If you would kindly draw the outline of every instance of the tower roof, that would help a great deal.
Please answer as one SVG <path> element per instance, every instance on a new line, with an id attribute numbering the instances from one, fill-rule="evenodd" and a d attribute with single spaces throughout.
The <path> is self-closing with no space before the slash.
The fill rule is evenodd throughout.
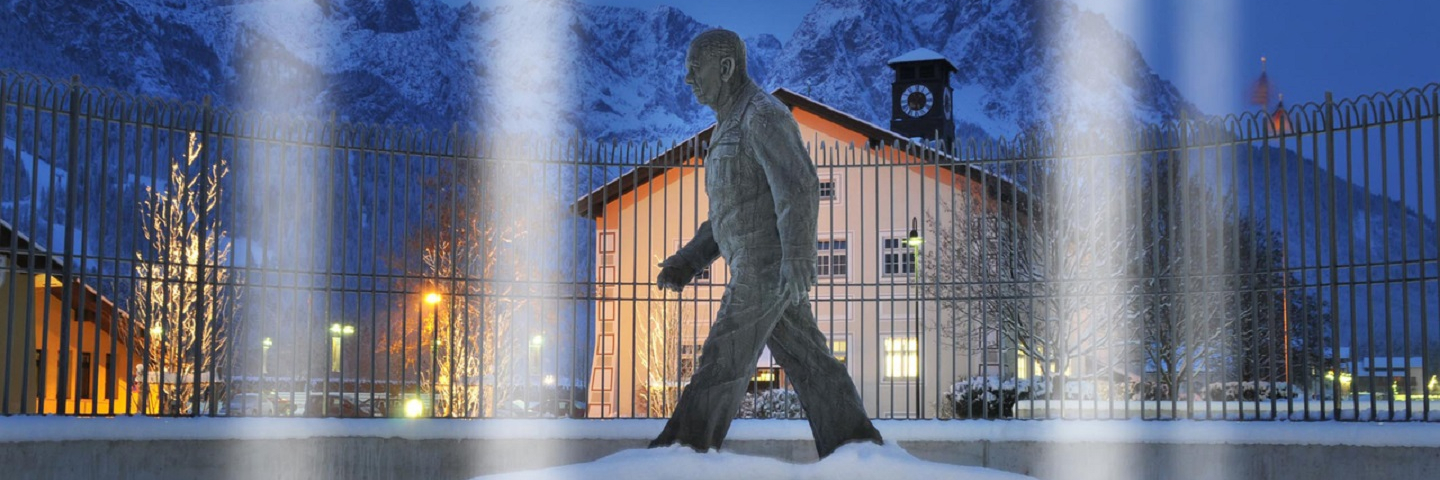
<path id="1" fill-rule="evenodd" d="M 926 48 L 917 48 L 892 59 L 887 62 L 888 65 L 895 65 L 901 63 L 905 63 L 929 61 L 943 61 L 951 70 L 955 70 L 954 65 L 946 58 L 941 54 Z"/>

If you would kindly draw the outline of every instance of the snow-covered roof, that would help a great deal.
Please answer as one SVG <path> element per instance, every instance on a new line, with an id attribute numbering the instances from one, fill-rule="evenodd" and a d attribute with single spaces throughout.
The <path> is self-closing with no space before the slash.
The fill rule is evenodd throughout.
<path id="1" fill-rule="evenodd" d="M 948 59 L 941 54 L 932 50 L 925 48 L 917 48 L 892 59 L 887 62 L 891 65 L 899 63 L 936 60 L 944 60 L 948 62 Z"/>
<path id="2" fill-rule="evenodd" d="M 916 141 L 848 114 L 816 100 L 782 87 L 771 93 L 786 106 L 805 110 L 866 137 L 872 142 L 891 145 L 899 150 L 943 161 L 950 168 L 976 179 L 989 188 L 990 194 L 996 198 L 1023 205 L 1028 203 L 1028 193 L 1011 180 L 980 169 L 974 165 L 957 162 L 952 156 L 931 145 Z M 578 199 L 571 207 L 572 211 L 591 219 L 603 211 L 605 204 L 619 200 L 627 193 L 668 169 L 680 165 L 682 159 L 699 155 L 700 146 L 708 140 L 716 125 L 712 125 L 668 150 L 655 156 L 644 165 L 634 168 Z M 1028 211 L 1038 215 L 1040 210 L 1021 207 L 1016 211 Z M 998 181 L 983 181 L 987 177 Z"/>

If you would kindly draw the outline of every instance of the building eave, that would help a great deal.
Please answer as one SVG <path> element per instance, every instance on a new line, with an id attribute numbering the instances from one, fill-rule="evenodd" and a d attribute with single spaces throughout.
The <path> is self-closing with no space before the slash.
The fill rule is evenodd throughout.
<path id="1" fill-rule="evenodd" d="M 887 129 L 845 113 L 818 101 L 785 88 L 778 88 L 771 93 L 789 108 L 803 110 L 867 138 L 868 147 L 875 148 L 887 146 L 906 153 L 983 185 L 987 195 L 1032 216 L 1039 214 L 1037 205 L 1031 206 L 1027 194 L 1009 180 L 968 164 L 934 146 L 918 142 Z M 572 204 L 571 211 L 591 220 L 602 215 L 607 205 L 618 200 L 673 167 L 684 165 L 689 159 L 700 157 L 714 129 L 712 125 L 582 197 Z"/>

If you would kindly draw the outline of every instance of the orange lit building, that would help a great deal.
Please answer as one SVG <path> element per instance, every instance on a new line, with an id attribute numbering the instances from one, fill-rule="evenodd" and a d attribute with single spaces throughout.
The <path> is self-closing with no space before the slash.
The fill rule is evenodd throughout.
<path id="1" fill-rule="evenodd" d="M 128 315 L 87 285 L 75 280 L 66 289 L 62 263 L 4 222 L 0 222 L 0 354 L 6 367 L 0 374 L 0 388 L 5 394 L 0 400 L 0 411 L 6 414 L 39 413 L 91 414 L 106 415 L 131 412 L 137 393 L 131 393 L 129 373 L 143 359 L 138 343 L 131 341 Z M 60 401 L 62 359 L 64 364 L 65 402 Z"/>

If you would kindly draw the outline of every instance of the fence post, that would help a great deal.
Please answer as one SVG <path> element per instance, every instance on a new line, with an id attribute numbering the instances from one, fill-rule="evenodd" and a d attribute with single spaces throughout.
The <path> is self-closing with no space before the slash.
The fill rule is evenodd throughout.
<path id="1" fill-rule="evenodd" d="M 207 303 L 205 299 L 206 283 L 206 267 L 207 255 L 211 246 L 208 241 L 206 229 L 208 210 L 204 206 L 209 200 L 201 197 L 201 208 L 196 208 L 197 222 L 197 237 L 194 241 L 200 243 L 194 266 L 196 274 L 196 293 L 193 308 L 195 319 L 195 326 L 190 333 L 195 336 L 190 346 L 192 359 L 191 400 L 193 410 L 191 416 L 199 416 L 202 395 L 201 378 L 204 373 L 202 366 L 209 364 L 211 377 L 209 383 L 212 394 L 209 403 L 211 416 L 215 415 L 214 383 L 218 380 L 215 362 L 209 357 L 202 358 L 203 346 L 217 340 L 206 333 L 208 326 L 204 309 Z M 211 126 L 211 97 L 207 95 L 203 100 L 200 113 L 200 127 L 197 136 L 202 149 L 199 153 L 200 170 L 197 181 L 199 195 L 206 195 L 210 188 L 209 181 L 207 155 L 204 146 L 208 140 L 206 135 Z M 212 347 L 209 353 L 213 355 L 214 351 Z M 176 381 L 185 381 L 182 377 Z"/>
<path id="2" fill-rule="evenodd" d="M 1339 341 L 1340 326 L 1337 312 L 1333 306 L 1330 317 L 1331 327 L 1331 357 L 1330 361 L 1333 419 L 1340 420 L 1342 403 L 1340 398 L 1341 384 L 1339 373 L 1340 350 Z M 1338 297 L 1338 266 L 1337 203 L 1336 188 L 1332 185 L 1330 192 L 1330 264 L 1330 291 L 1331 305 L 1335 304 Z M 1333 93 L 1326 90 L 1324 105 L 1324 123 L 1326 142 L 1326 169 L 1337 176 L 1335 166 L 1335 138 Z"/>
<path id="3" fill-rule="evenodd" d="M 79 132 L 78 128 L 80 96 L 79 75 L 74 75 L 68 85 L 69 101 L 67 133 L 67 166 L 64 223 L 61 234 L 64 235 L 61 270 L 59 274 L 62 283 L 59 364 L 57 394 L 57 412 L 63 414 L 69 414 L 70 355 L 65 353 L 70 350 L 71 324 L 73 316 L 71 299 L 76 294 L 71 287 L 71 280 L 74 240 L 71 230 L 74 220 L 76 197 L 78 179 L 76 174 L 79 170 L 78 141 Z"/>
<path id="4" fill-rule="evenodd" d="M 0 362 L 4 367 L 3 380 L 0 385 L 0 415 L 10 415 L 12 373 L 11 368 L 14 329 L 16 308 L 10 307 L 5 310 L 5 337 L 4 356 L 0 358 Z M 8 302 L 13 305 L 17 290 L 13 277 L 18 262 L 13 261 L 18 257 L 18 236 L 12 233 L 9 240 L 0 246 L 5 253 L 0 256 L 0 260 L 5 260 L 0 268 L 0 287 L 9 287 L 4 290 Z M 9 75 L 0 71 L 0 150 L 3 150 L 3 140 L 6 129 L 6 99 L 9 83 Z M 19 153 L 19 138 L 17 134 L 15 162 L 16 173 L 13 177 L 18 184 L 19 178 L 18 171 L 20 166 Z M 0 179 L 8 178 L 4 174 L 4 166 L 3 154 L 0 154 Z M 19 403 L 20 413 L 26 413 L 23 392 Z M 15 212 L 17 217 L 19 212 L 18 188 L 16 188 Z M 31 349 L 24 343 L 21 350 L 22 355 Z M 21 227 L 19 220 L 14 218 L 15 230 Z M 28 331 L 33 330 L 33 326 L 28 324 L 21 326 Z M 23 360 L 22 366 L 28 366 L 30 362 Z M 28 379 L 21 381 L 28 383 Z"/>

